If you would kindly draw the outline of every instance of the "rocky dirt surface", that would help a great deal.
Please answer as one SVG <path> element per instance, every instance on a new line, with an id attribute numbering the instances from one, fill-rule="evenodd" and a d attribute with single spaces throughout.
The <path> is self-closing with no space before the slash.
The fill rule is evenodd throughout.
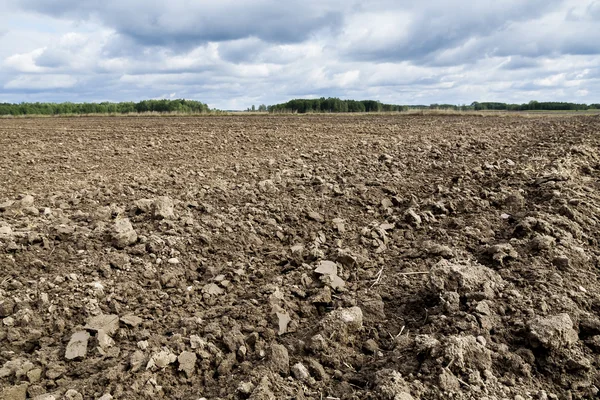
<path id="1" fill-rule="evenodd" d="M 355 116 L 233 116 L 194 118 L 64 118 L 0 120 L 0 399 L 132 399 L 155 398 L 200 399 L 568 399 L 597 397 L 600 386 L 600 121 L 599 117 Z"/>

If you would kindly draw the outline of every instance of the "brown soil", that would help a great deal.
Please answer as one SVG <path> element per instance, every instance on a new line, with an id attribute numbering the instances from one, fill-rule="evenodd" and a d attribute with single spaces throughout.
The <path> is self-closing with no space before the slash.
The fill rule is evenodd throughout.
<path id="1" fill-rule="evenodd" d="M 594 117 L 353 116 L 207 117 L 203 118 L 67 118 L 0 120 L 0 399 L 135 399 L 139 398 L 218 399 L 564 399 L 597 397 L 600 384 L 600 247 L 600 118 Z"/>

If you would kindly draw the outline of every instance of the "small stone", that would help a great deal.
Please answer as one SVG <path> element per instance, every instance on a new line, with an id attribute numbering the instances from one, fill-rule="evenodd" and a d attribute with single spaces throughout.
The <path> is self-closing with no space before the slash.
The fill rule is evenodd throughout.
<path id="1" fill-rule="evenodd" d="M 445 245 L 441 245 L 438 243 L 426 242 L 425 244 L 427 253 L 430 255 L 435 256 L 440 256 L 444 258 L 452 258 L 454 254 L 454 252 L 450 247 Z"/>
<path id="2" fill-rule="evenodd" d="M 120 318 L 120 321 L 129 326 L 134 328 L 140 325 L 143 321 L 143 319 L 133 314 L 128 314 Z"/>
<path id="3" fill-rule="evenodd" d="M 35 201 L 33 196 L 29 195 L 27 195 L 23 197 L 19 202 L 20 207 L 24 208 L 33 206 L 34 202 Z"/>
<path id="4" fill-rule="evenodd" d="M 90 336 L 87 331 L 80 331 L 73 334 L 67 346 L 65 354 L 65 358 L 69 360 L 80 358 L 84 358 L 87 352 L 88 341 Z"/>
<path id="5" fill-rule="evenodd" d="M 284 375 L 288 375 L 290 367 L 289 364 L 289 357 L 288 352 L 285 346 L 278 344 L 271 345 L 270 364 L 271 370 L 276 373 Z"/>
<path id="6" fill-rule="evenodd" d="M 178 258 L 171 258 L 167 260 L 167 263 L 172 264 L 179 264 L 180 262 Z"/>
<path id="7" fill-rule="evenodd" d="M 179 364 L 179 371 L 183 371 L 189 379 L 192 376 L 195 370 L 195 365 L 197 357 L 195 353 L 186 351 L 184 351 L 179 355 L 177 359 Z"/>
<path id="8" fill-rule="evenodd" d="M 105 394 L 98 399 L 99 400 L 112 400 L 113 398 L 113 396 L 107 393 L 108 394 Z"/>
<path id="9" fill-rule="evenodd" d="M 301 362 L 294 364 L 291 368 L 291 372 L 294 377 L 298 380 L 303 381 L 309 378 L 310 374 L 308 370 Z"/>
<path id="10" fill-rule="evenodd" d="M 26 376 L 27 372 L 29 372 L 32 368 L 33 370 L 34 365 L 33 363 L 29 361 L 24 361 L 15 372 L 16 377 L 19 378 Z"/>
<path id="11" fill-rule="evenodd" d="M 379 348 L 377 343 L 375 340 L 371 339 L 370 339 L 366 341 L 363 347 L 367 352 L 372 354 L 376 353 Z"/>

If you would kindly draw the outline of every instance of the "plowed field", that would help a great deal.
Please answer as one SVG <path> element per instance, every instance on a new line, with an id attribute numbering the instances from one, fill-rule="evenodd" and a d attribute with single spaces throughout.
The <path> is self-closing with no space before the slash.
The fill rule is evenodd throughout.
<path id="1" fill-rule="evenodd" d="M 330 116 L 270 116 L 0 119 L 0 399 L 137 399 L 141 398 L 214 399 L 557 399 L 596 398 L 600 385 L 600 117 L 439 116 Z"/>

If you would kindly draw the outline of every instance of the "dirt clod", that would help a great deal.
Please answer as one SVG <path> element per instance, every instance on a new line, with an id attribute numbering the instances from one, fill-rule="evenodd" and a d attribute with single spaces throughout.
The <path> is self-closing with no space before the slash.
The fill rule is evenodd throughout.
<path id="1" fill-rule="evenodd" d="M 573 322 L 568 314 L 564 313 L 558 315 L 549 317 L 535 317 L 529 324 L 529 331 L 532 345 L 546 348 L 550 350 L 555 350 L 570 346 L 578 341 L 578 336 L 577 332 L 573 327 Z"/>
<path id="2" fill-rule="evenodd" d="M 295 363 L 291 368 L 292 375 L 297 379 L 301 381 L 307 380 L 310 376 L 308 369 L 301 363 Z"/>
<path id="3" fill-rule="evenodd" d="M 96 316 L 90 317 L 87 321 L 85 328 L 89 330 L 96 331 L 103 330 L 106 334 L 111 335 L 115 333 L 119 327 L 119 318 L 117 315 L 107 314 L 101 314 Z"/>
<path id="4" fill-rule="evenodd" d="M 27 391 L 28 385 L 26 384 L 21 384 L 13 386 L 5 386 L 0 394 L 0 400 L 25 400 L 27 395 Z"/>
<path id="5" fill-rule="evenodd" d="M 113 244 L 116 248 L 121 249 L 133 244 L 137 241 L 138 237 L 136 232 L 128 218 L 120 218 L 115 221 L 112 234 Z"/>
<path id="6" fill-rule="evenodd" d="M 69 389 L 64 395 L 64 399 L 67 400 L 83 400 L 83 396 L 80 393 L 73 389 Z"/>
<path id="7" fill-rule="evenodd" d="M 160 351 L 153 354 L 150 358 L 146 367 L 147 370 L 156 370 L 166 368 L 170 364 L 174 363 L 177 359 L 177 356 L 167 349 L 164 349 Z"/>
<path id="8" fill-rule="evenodd" d="M 136 327 L 140 325 L 143 321 L 143 319 L 139 317 L 132 314 L 127 314 L 120 318 L 120 321 L 124 323 L 124 324 L 135 328 Z"/>
<path id="9" fill-rule="evenodd" d="M 192 376 L 195 370 L 195 365 L 197 357 L 195 353 L 186 351 L 183 351 L 177 358 L 179 365 L 179 370 L 184 372 L 188 378 Z"/>
<path id="10" fill-rule="evenodd" d="M 88 332 L 84 331 L 80 331 L 73 334 L 66 348 L 65 357 L 67 360 L 71 360 L 85 357 L 87 352 L 88 342 L 90 336 Z"/>
<path id="11" fill-rule="evenodd" d="M 289 361 L 289 357 L 288 352 L 285 346 L 279 344 L 275 344 L 271 346 L 270 357 L 270 367 L 273 372 L 278 373 L 284 375 L 288 375 L 290 370 Z"/>
<path id="12" fill-rule="evenodd" d="M 378 397 L 385 400 L 412 400 L 414 399 L 406 382 L 403 378 L 401 374 L 396 371 L 384 369 L 385 370 L 378 371 L 375 378 L 376 392 Z"/>
<path id="13" fill-rule="evenodd" d="M 175 218 L 174 207 L 173 200 L 166 196 L 161 196 L 154 200 L 152 206 L 152 210 L 154 218 L 159 219 L 171 219 Z"/>

